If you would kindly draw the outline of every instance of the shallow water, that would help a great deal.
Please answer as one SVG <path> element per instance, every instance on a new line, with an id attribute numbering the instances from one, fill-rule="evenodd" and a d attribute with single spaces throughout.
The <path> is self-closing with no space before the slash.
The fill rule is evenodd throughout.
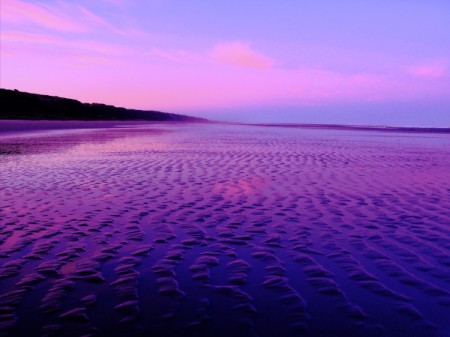
<path id="1" fill-rule="evenodd" d="M 297 129 L 276 127 L 177 124 L 153 124 L 109 129 L 44 131 L 0 136 L 0 335 L 11 336 L 350 336 L 450 336 L 450 135 L 445 135 Z"/>

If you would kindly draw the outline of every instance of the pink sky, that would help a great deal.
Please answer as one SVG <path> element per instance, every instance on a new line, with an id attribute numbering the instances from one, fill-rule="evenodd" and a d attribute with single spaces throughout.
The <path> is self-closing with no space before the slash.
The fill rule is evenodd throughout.
<path id="1" fill-rule="evenodd" d="M 89 1 L 36 1 L 2 0 L 1 67 L 1 87 L 74 98 L 87 102 L 100 102 L 133 108 L 152 109 L 190 114 L 215 119 L 239 119 L 239 114 L 226 112 L 241 111 L 245 121 L 264 121 L 270 113 L 277 113 L 268 119 L 284 121 L 303 122 L 303 111 L 320 111 L 318 121 L 336 122 L 340 115 L 333 112 L 339 107 L 341 114 L 345 114 L 345 104 L 369 107 L 389 124 L 389 117 L 372 107 L 395 105 L 407 110 L 419 102 L 424 109 L 408 116 L 408 123 L 415 119 L 418 123 L 450 126 L 450 25 L 442 11 L 450 11 L 450 5 L 443 1 L 431 1 L 426 4 L 397 4 L 363 5 L 359 2 L 349 1 L 339 6 L 329 0 L 317 6 L 304 1 L 287 1 L 282 5 L 271 2 L 249 2 L 245 5 L 235 2 L 212 5 L 199 0 L 187 4 L 180 1 L 150 1 L 145 3 L 137 1 L 103 0 L 93 3 Z M 440 113 L 427 122 L 427 111 L 432 107 Z"/>

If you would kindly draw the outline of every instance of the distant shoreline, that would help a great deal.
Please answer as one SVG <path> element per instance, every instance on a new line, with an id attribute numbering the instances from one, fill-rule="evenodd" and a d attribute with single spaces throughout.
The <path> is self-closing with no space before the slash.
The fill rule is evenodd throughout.
<path id="1" fill-rule="evenodd" d="M 228 124 L 253 126 L 274 127 L 294 128 L 313 129 L 319 129 L 342 130 L 365 131 L 390 132 L 415 133 L 429 133 L 450 134 L 450 128 L 421 127 L 404 127 L 382 126 L 358 125 L 351 125 L 329 124 L 317 124 L 275 123 L 230 123 Z"/>
<path id="2" fill-rule="evenodd" d="M 146 111 L 142 110 L 130 109 L 95 103 L 82 103 L 76 100 L 60 97 L 23 92 L 0 88 L 0 132 L 30 131 L 62 129 L 93 128 L 108 128 L 121 124 L 140 124 L 160 122 L 180 123 L 214 123 L 220 125 L 237 125 L 292 128 L 361 131 L 416 133 L 450 134 L 450 128 L 432 127 L 401 127 L 373 125 L 314 124 L 292 123 L 247 123 L 210 121 L 202 118 L 150 110 Z"/>
<path id="3" fill-rule="evenodd" d="M 14 120 L 0 119 L 0 134 L 11 134 L 9 133 L 54 130 L 85 129 L 94 129 L 113 128 L 126 125 L 135 126 L 152 124 L 156 125 L 165 124 L 183 124 L 187 122 L 183 121 L 160 121 L 138 120 L 92 120 L 88 121 L 78 120 L 24 120 L 26 119 Z M 207 124 L 228 125 L 237 125 L 259 127 L 276 127 L 306 129 L 331 130 L 350 131 L 366 131 L 396 133 L 417 133 L 450 134 L 450 128 L 393 127 L 389 126 L 371 126 L 327 124 L 310 124 L 276 123 L 247 123 L 215 122 L 211 121 Z"/>
<path id="4" fill-rule="evenodd" d="M 120 121 L 113 121 L 109 120 L 103 121 L 96 120 L 92 121 L 64 120 L 0 120 L 0 135 L 7 135 L 15 133 L 19 133 L 39 131 L 62 130 L 87 129 L 103 129 L 130 126 L 150 125 L 177 124 L 184 124 L 184 121 L 149 121 L 145 120 L 139 121 L 134 120 L 130 121 L 118 120 Z"/>

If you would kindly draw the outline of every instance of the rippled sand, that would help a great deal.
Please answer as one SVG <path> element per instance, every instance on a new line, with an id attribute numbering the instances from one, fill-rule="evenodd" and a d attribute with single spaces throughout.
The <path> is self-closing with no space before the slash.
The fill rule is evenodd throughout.
<path id="1" fill-rule="evenodd" d="M 0 335 L 11 336 L 399 336 L 450 336 L 450 135 L 295 129 L 291 128 L 178 124 L 139 126 L 93 130 L 64 130 L 0 136 Z"/>

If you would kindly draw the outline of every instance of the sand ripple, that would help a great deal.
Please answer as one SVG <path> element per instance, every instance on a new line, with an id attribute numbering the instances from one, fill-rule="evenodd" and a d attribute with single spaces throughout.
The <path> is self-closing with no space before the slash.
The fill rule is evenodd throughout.
<path id="1" fill-rule="evenodd" d="M 450 141 L 447 135 L 418 135 L 353 131 L 310 130 L 264 127 L 179 125 L 156 126 L 101 130 L 74 136 L 73 132 L 0 139 L 0 148 L 6 149 L 0 157 L 0 335 L 11 336 L 415 336 L 450 336 Z"/>

